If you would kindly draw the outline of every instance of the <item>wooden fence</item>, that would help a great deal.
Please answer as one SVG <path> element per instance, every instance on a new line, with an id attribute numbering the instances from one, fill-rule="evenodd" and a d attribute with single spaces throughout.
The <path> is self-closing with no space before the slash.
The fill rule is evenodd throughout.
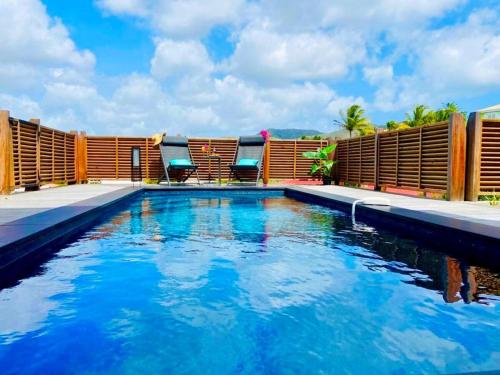
<path id="1" fill-rule="evenodd" d="M 500 194 L 500 120 L 486 119 L 481 119 L 480 113 L 471 113 L 468 120 L 467 129 L 467 164 L 466 199 L 472 201 L 477 201 L 480 195 Z"/>
<path id="2" fill-rule="evenodd" d="M 338 181 L 345 184 L 373 185 L 376 190 L 385 187 L 409 189 L 444 193 L 451 200 L 464 200 L 465 170 L 465 125 L 462 115 L 454 114 L 449 121 L 411 129 L 381 133 L 373 135 L 338 141 L 336 175 Z"/>
<path id="3" fill-rule="evenodd" d="M 2 193 L 7 193 L 18 187 L 36 188 L 42 184 L 51 182 L 64 183 L 76 182 L 76 134 L 67 133 L 40 125 L 38 120 L 25 121 L 9 117 L 9 113 L 5 111 L 0 111 L 0 161 L 3 171 L 0 175 L 0 189 Z"/>
<path id="4" fill-rule="evenodd" d="M 132 147 L 141 147 L 141 166 L 143 178 L 150 179 L 157 179 L 164 173 L 158 148 L 153 148 L 152 139 L 141 137 L 111 137 L 89 136 L 85 139 L 87 143 L 87 176 L 91 179 L 131 179 L 130 155 Z M 302 153 L 306 151 L 313 151 L 320 147 L 326 146 L 328 142 L 324 140 L 270 140 L 270 154 L 269 177 L 273 179 L 298 179 L 302 180 L 311 179 L 309 172 L 312 164 L 311 160 L 302 157 Z M 202 151 L 202 146 L 207 145 L 215 152 L 221 156 L 221 170 L 222 178 L 229 178 L 229 169 L 227 165 L 233 163 L 237 147 L 237 139 L 221 138 L 189 138 L 189 147 L 195 164 L 199 166 L 198 173 L 202 180 L 216 179 L 218 174 L 216 161 L 208 159 Z"/>
<path id="5" fill-rule="evenodd" d="M 500 194 L 500 120 L 481 119 L 478 113 L 471 113 L 466 128 L 462 115 L 453 114 L 449 121 L 427 126 L 337 141 L 335 178 L 338 183 L 370 185 L 377 189 L 388 187 L 441 193 L 451 200 L 477 200 L 480 195 Z M 43 126 L 36 120 L 25 121 L 11 118 L 8 111 L 0 111 L 0 194 L 8 194 L 18 187 L 35 188 L 44 183 L 54 182 L 73 183 L 84 182 L 88 179 L 131 179 L 131 149 L 138 146 L 141 150 L 142 178 L 156 179 L 163 175 L 163 168 L 159 151 L 148 137 L 122 137 L 88 136 L 84 133 L 65 132 Z M 302 157 L 302 153 L 326 146 L 329 142 L 325 140 L 271 140 L 266 149 L 266 162 L 264 166 L 264 179 L 289 180 L 303 180 L 312 178 L 309 173 L 312 161 Z M 206 144 L 222 156 L 222 178 L 228 178 L 228 165 L 233 161 L 237 147 L 237 139 L 221 138 L 190 138 L 189 143 L 194 162 L 198 166 L 201 180 L 217 179 L 217 165 L 202 152 L 202 146 Z"/>

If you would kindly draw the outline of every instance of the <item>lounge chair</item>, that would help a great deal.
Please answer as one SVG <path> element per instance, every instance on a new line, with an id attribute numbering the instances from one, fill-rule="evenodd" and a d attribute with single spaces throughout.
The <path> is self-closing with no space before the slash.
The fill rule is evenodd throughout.
<path id="1" fill-rule="evenodd" d="M 160 145 L 159 145 L 166 178 L 169 186 L 171 183 L 169 174 L 173 175 L 177 182 L 183 183 L 195 172 L 198 183 L 199 185 L 200 183 L 199 177 L 197 172 L 198 166 L 193 163 L 190 151 L 188 145 L 188 140 L 186 137 L 172 136 L 164 136 Z"/>
<path id="2" fill-rule="evenodd" d="M 234 177 L 241 182 L 255 182 L 255 185 L 258 185 L 261 170 L 264 151 L 265 141 L 261 136 L 248 136 L 239 138 L 238 146 L 233 164 L 229 165 L 230 170 L 229 179 L 229 184 Z"/>

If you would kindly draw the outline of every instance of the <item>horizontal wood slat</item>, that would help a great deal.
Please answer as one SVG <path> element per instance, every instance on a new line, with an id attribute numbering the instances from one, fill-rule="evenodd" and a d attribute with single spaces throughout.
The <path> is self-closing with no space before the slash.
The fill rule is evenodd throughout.
<path id="1" fill-rule="evenodd" d="M 158 148 L 153 148 L 151 139 L 140 137 L 119 137 L 87 136 L 87 162 L 88 178 L 95 179 L 131 179 L 130 157 L 131 147 L 141 147 L 141 164 L 143 177 L 155 179 L 161 177 L 163 170 L 160 154 Z M 271 140 L 270 175 L 271 179 L 311 179 L 309 172 L 313 161 L 303 157 L 302 153 L 306 151 L 314 151 L 320 147 L 324 147 L 328 144 L 326 140 Z M 201 180 L 216 179 L 218 175 L 217 164 L 216 160 L 209 160 L 202 150 L 203 145 L 209 145 L 211 150 L 221 156 L 221 174 L 224 179 L 229 177 L 229 170 L 228 165 L 234 162 L 235 154 L 237 150 L 237 139 L 211 138 L 189 138 L 189 147 L 194 163 L 199 166 L 198 171 Z M 146 142 L 148 145 L 146 158 Z"/>
<path id="2" fill-rule="evenodd" d="M 483 119 L 482 122 L 481 147 L 480 154 L 480 169 L 479 194 L 490 194 L 493 192 L 500 193 L 500 120 L 491 120 Z"/>
<path id="3" fill-rule="evenodd" d="M 38 125 L 38 124 L 11 118 L 9 120 L 12 133 L 15 187 L 22 187 L 52 182 L 71 183 L 76 181 L 76 162 L 75 141 L 76 135 Z"/>
<path id="4" fill-rule="evenodd" d="M 319 148 L 327 146 L 328 142 L 325 140 L 270 140 L 270 179 L 287 179 L 306 180 L 312 178 L 309 173 L 314 160 L 303 158 L 302 153 L 310 151 L 315 151 Z"/>
<path id="5" fill-rule="evenodd" d="M 376 139 L 375 135 L 366 136 L 337 141 L 337 171 L 339 180 L 349 183 L 362 184 L 374 184 L 376 175 L 375 165 Z"/>
<path id="6" fill-rule="evenodd" d="M 422 190 L 446 192 L 448 184 L 448 147 L 449 143 L 448 122 L 440 122 L 432 125 L 404 130 L 388 132 L 338 141 L 337 152 L 337 177 L 341 182 L 349 184 L 367 184 L 371 185 Z"/>

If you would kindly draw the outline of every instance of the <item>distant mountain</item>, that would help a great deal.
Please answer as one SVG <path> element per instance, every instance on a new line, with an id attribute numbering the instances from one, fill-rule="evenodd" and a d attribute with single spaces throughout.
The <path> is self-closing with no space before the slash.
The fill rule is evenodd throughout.
<path id="1" fill-rule="evenodd" d="M 268 130 L 271 135 L 271 137 L 281 139 L 295 139 L 299 138 L 304 135 L 309 136 L 319 135 L 323 134 L 320 131 L 308 129 L 276 129 L 270 128 L 272 129 L 268 129 Z"/>
<path id="2" fill-rule="evenodd" d="M 322 138 L 345 139 L 349 138 L 349 133 L 346 129 L 341 129 L 334 131 L 326 133 L 321 132 L 316 130 L 306 129 L 267 129 L 270 133 L 272 138 L 283 139 L 298 139 L 306 135 L 308 140 L 315 136 L 319 136 Z M 358 136 L 357 132 L 353 130 L 352 137 Z"/>
<path id="3" fill-rule="evenodd" d="M 345 139 L 349 138 L 349 133 L 347 130 L 343 129 L 340 129 L 332 132 L 320 134 L 326 138 L 341 139 Z M 352 135 L 353 137 L 357 136 L 357 132 L 355 130 Z"/>

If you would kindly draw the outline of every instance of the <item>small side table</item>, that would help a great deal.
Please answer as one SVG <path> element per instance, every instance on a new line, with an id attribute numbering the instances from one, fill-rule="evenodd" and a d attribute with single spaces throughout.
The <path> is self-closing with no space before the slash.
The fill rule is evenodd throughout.
<path id="1" fill-rule="evenodd" d="M 212 154 L 207 156 L 209 160 L 217 160 L 218 166 L 218 174 L 219 186 L 221 186 L 221 156 L 217 154 Z"/>

